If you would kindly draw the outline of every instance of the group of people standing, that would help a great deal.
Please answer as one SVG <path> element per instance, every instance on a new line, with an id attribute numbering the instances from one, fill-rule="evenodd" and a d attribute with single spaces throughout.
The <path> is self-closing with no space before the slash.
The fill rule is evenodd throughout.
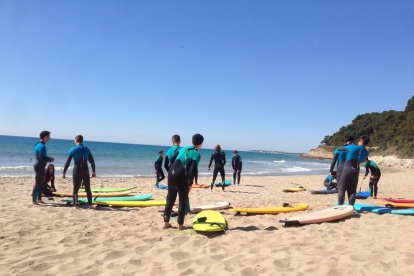
<path id="1" fill-rule="evenodd" d="M 96 177 L 95 162 L 90 150 L 83 145 L 83 135 L 77 135 L 74 140 L 75 145 L 76 146 L 70 149 L 67 160 L 64 167 L 62 178 L 66 179 L 66 173 L 70 165 L 72 159 L 74 159 L 73 178 L 73 204 L 78 205 L 78 193 L 81 186 L 83 186 L 87 194 L 88 202 L 88 208 L 91 208 L 92 204 L 92 194 L 90 186 L 90 179 L 89 170 L 87 162 L 91 163 L 92 169 L 92 177 Z M 55 161 L 55 159 L 47 155 L 46 143 L 50 141 L 50 131 L 42 131 L 40 134 L 40 141 L 35 145 L 34 150 L 35 159 L 36 161 L 34 166 L 35 174 L 35 183 L 32 194 L 32 200 L 34 204 L 43 203 L 41 199 L 42 191 L 47 190 L 49 180 L 52 184 L 51 191 L 56 191 L 54 184 L 55 177 L 54 172 L 55 172 L 53 164 L 50 164 Z M 45 171 L 45 169 L 49 161 L 50 163 Z"/>
<path id="2" fill-rule="evenodd" d="M 361 165 L 365 166 L 366 172 L 363 178 L 364 180 L 371 171 L 370 181 L 369 185 L 370 189 L 371 197 L 376 198 L 378 190 L 378 184 L 381 174 L 379 167 L 375 163 L 374 161 L 368 159 L 369 154 L 366 148 L 370 141 L 369 137 L 363 134 L 359 139 L 357 144 L 354 144 L 354 139 L 352 136 L 347 138 L 344 145 L 334 150 L 334 157 L 331 163 L 330 172 L 331 176 L 337 178 L 338 200 L 338 204 L 340 205 L 344 204 L 345 198 L 345 193 L 347 193 L 349 202 L 350 205 L 354 205 L 356 197 L 360 168 Z"/>

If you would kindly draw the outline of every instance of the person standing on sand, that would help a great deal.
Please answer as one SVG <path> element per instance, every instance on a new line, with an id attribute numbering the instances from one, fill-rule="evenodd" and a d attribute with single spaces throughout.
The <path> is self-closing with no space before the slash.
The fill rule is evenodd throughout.
<path id="1" fill-rule="evenodd" d="M 331 163 L 330 172 L 331 176 L 337 179 L 337 183 L 339 183 L 342 173 L 344 165 L 346 160 L 347 152 L 345 151 L 340 151 L 336 148 L 334 152 L 334 157 Z M 344 147 L 353 143 L 354 142 L 354 138 L 353 136 L 349 136 L 346 140 L 344 145 L 342 146 Z M 336 174 L 334 170 L 336 164 Z"/>
<path id="2" fill-rule="evenodd" d="M 179 226 L 178 230 L 185 230 L 184 226 L 185 210 L 187 205 L 189 192 L 194 181 L 194 179 L 201 157 L 198 151 L 203 146 L 204 137 L 200 134 L 195 134 L 192 138 L 192 146 L 188 146 L 181 149 L 176 159 L 168 172 L 168 186 L 167 203 L 164 212 L 164 229 L 170 228 L 173 226 L 169 223 L 173 206 L 176 200 L 177 194 L 179 195 L 179 204 L 177 221 Z"/>
<path id="3" fill-rule="evenodd" d="M 365 135 L 362 135 L 359 140 L 358 145 L 351 144 L 343 147 L 338 148 L 338 151 L 343 151 L 347 152 L 346 160 L 344 166 L 341 177 L 338 184 L 338 205 L 343 205 L 345 198 L 345 192 L 347 192 L 350 205 L 354 205 L 356 197 L 356 193 L 358 182 L 360 167 L 361 163 L 368 159 L 369 154 L 366 148 L 370 141 L 369 137 Z"/>
<path id="4" fill-rule="evenodd" d="M 72 158 L 74 159 L 73 178 L 73 203 L 75 207 L 78 203 L 78 193 L 82 183 L 85 188 L 87 194 L 88 204 L 88 208 L 92 208 L 92 194 L 90 185 L 90 181 L 89 170 L 87 162 L 89 161 L 92 167 L 92 177 L 96 177 L 95 162 L 91 152 L 88 148 L 83 145 L 83 135 L 77 135 L 74 140 L 76 146 L 70 149 L 68 158 L 65 164 L 62 178 L 65 179 L 67 171 L 71 162 Z"/>
<path id="5" fill-rule="evenodd" d="M 213 161 L 213 159 L 215 163 L 214 166 L 213 177 L 211 185 L 211 190 L 213 189 L 215 181 L 219 172 L 221 176 L 222 180 L 222 189 L 224 192 L 225 188 L 225 172 L 224 167 L 226 163 L 226 159 L 225 154 L 221 149 L 221 145 L 216 145 L 215 147 L 215 151 L 211 156 L 211 158 L 208 166 L 208 170 L 210 170 Z"/>
<path id="6" fill-rule="evenodd" d="M 242 166 L 242 159 L 237 150 L 234 150 L 234 155 L 232 158 L 233 177 L 233 184 L 236 184 L 236 175 L 237 177 L 237 184 L 240 185 L 241 174 Z"/>
<path id="7" fill-rule="evenodd" d="M 173 146 L 170 148 L 169 149 L 166 154 L 164 163 L 164 167 L 168 174 L 169 169 L 171 165 L 175 160 L 179 152 L 181 143 L 180 136 L 176 134 L 172 136 L 172 140 Z"/>
<path id="8" fill-rule="evenodd" d="M 162 165 L 163 161 L 164 152 L 165 151 L 161 150 L 159 151 L 159 155 L 156 160 L 154 164 L 156 176 L 156 185 L 158 188 L 158 185 L 161 181 L 165 179 L 165 177 L 164 173 L 162 169 Z"/>
<path id="9" fill-rule="evenodd" d="M 40 194 L 45 175 L 45 169 L 48 162 L 54 162 L 54 158 L 48 157 L 46 148 L 45 144 L 50 140 L 50 131 L 42 131 L 39 136 L 41 141 L 36 144 L 34 148 L 34 153 L 36 161 L 34 165 L 35 175 L 35 184 L 33 188 L 32 195 L 32 200 L 33 204 L 44 203 L 40 200 L 38 203 L 39 192 Z"/>
<path id="10" fill-rule="evenodd" d="M 366 169 L 366 172 L 363 178 L 365 180 L 370 171 L 371 173 L 369 185 L 371 195 L 375 200 L 377 197 L 378 187 L 377 185 L 381 177 L 381 172 L 378 166 L 374 161 L 370 160 L 367 159 L 364 165 Z"/>

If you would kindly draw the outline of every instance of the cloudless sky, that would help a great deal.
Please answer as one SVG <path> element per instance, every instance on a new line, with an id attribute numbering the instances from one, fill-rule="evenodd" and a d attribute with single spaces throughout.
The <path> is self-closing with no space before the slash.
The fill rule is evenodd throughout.
<path id="1" fill-rule="evenodd" d="M 218 143 L 227 149 L 263 149 L 302 152 L 318 145 L 325 135 L 332 134 L 359 114 L 387 110 L 403 110 L 409 98 L 414 95 L 414 1 L 137 1 L 72 0 L 28 1 L 1 0 L 0 5 L 0 135 L 37 136 L 42 129 L 52 130 L 52 137 L 71 138 L 80 132 L 89 140 L 168 145 L 172 134 L 179 133 L 187 145 L 193 133 L 199 132 L 205 136 L 205 147 L 211 147 Z"/>

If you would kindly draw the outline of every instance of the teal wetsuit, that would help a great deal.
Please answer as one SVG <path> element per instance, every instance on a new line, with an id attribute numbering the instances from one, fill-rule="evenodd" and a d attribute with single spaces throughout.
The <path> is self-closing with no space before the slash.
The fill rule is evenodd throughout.
<path id="1" fill-rule="evenodd" d="M 178 155 L 181 148 L 177 145 L 174 145 L 167 151 L 165 156 L 164 167 L 166 170 L 168 172 L 171 165 L 175 160 Z"/>
<path id="2" fill-rule="evenodd" d="M 194 179 L 197 172 L 197 168 L 201 158 L 200 154 L 194 146 L 188 146 L 181 149 L 176 159 L 168 172 L 168 186 L 167 203 L 164 212 L 164 222 L 169 222 L 173 206 L 176 200 L 177 195 L 178 193 L 179 198 L 178 219 L 177 217 L 178 224 L 183 225 L 184 221 L 185 213 L 188 201 L 188 196 L 189 188 L 194 183 Z"/>

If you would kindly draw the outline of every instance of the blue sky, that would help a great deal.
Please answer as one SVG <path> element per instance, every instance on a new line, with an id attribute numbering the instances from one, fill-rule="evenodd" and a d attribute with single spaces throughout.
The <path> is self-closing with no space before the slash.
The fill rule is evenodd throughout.
<path id="1" fill-rule="evenodd" d="M 170 136 L 175 133 L 181 134 L 185 143 L 189 143 L 192 133 L 199 132 L 205 136 L 205 146 L 210 147 L 218 143 L 228 149 L 264 149 L 300 152 L 318 145 L 325 135 L 330 134 L 352 121 L 357 114 L 394 109 L 403 110 L 407 101 L 414 93 L 414 1 L 90 1 L 0 1 L 0 134 L 9 135 L 36 136 L 43 129 L 51 130 L 54 137 L 70 138 L 81 132 L 87 140 L 110 141 L 147 144 L 169 144 Z"/>

